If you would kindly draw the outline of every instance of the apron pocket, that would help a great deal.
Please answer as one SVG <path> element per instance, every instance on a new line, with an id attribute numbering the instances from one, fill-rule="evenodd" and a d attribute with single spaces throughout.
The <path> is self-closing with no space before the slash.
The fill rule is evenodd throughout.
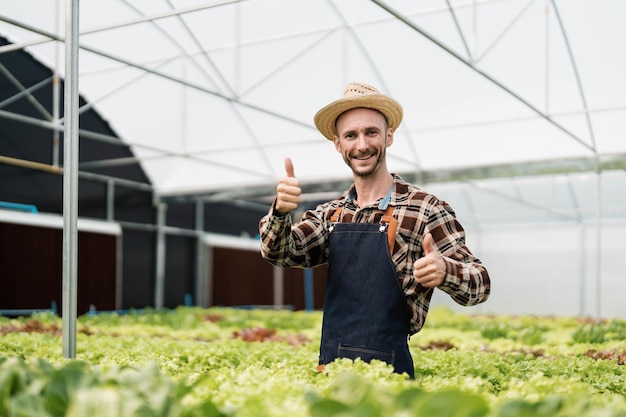
<path id="1" fill-rule="evenodd" d="M 374 359 L 380 360 L 392 365 L 394 364 L 395 358 L 395 352 L 393 351 L 389 352 L 347 345 L 339 344 L 337 350 L 337 358 L 348 358 L 354 360 L 359 358 L 365 362 L 369 362 Z"/>

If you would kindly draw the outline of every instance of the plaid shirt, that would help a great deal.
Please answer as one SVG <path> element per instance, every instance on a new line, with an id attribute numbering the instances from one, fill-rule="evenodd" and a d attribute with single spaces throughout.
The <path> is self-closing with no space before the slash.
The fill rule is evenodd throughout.
<path id="1" fill-rule="evenodd" d="M 444 281 L 438 288 L 446 292 L 459 304 L 469 306 L 486 301 L 490 293 L 490 280 L 487 270 L 465 245 L 465 232 L 451 207 L 445 202 L 394 175 L 393 187 L 388 196 L 362 208 L 357 207 L 354 186 L 338 199 L 320 205 L 314 210 L 306 211 L 298 223 L 292 224 L 291 215 L 279 216 L 273 214 L 273 208 L 260 220 L 261 254 L 272 264 L 283 267 L 297 267 L 308 268 L 327 263 L 329 258 L 328 241 L 330 218 L 337 209 L 342 208 L 341 221 L 378 224 L 388 204 L 394 207 L 393 215 L 399 222 L 391 258 L 410 308 L 410 333 L 415 334 L 423 327 L 434 289 L 421 287 L 413 277 L 413 263 L 423 255 L 422 240 L 424 235 L 430 232 L 446 264 L 447 272 Z"/>

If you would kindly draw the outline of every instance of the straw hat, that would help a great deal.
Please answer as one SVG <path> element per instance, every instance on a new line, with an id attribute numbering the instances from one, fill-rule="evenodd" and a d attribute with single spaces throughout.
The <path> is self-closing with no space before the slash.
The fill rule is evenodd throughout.
<path id="1" fill-rule="evenodd" d="M 329 104 L 318 111 L 314 118 L 314 122 L 319 131 L 328 139 L 331 141 L 336 134 L 336 120 L 342 113 L 355 108 L 368 108 L 376 110 L 382 113 L 387 121 L 388 127 L 395 131 L 401 122 L 403 115 L 403 110 L 401 105 L 393 99 L 381 93 L 375 88 L 364 83 L 353 82 L 346 87 L 343 97 Z"/>

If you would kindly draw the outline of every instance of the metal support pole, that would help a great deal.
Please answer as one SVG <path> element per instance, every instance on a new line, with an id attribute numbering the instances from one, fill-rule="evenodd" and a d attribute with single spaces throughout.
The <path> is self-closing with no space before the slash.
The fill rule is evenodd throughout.
<path id="1" fill-rule="evenodd" d="M 123 281 L 123 235 L 121 234 L 117 236 L 117 249 L 116 272 L 116 288 L 115 309 L 118 310 L 122 308 L 123 294 L 122 292 L 124 279 Z"/>
<path id="2" fill-rule="evenodd" d="M 284 304 L 284 299 L 283 295 L 284 295 L 283 283 L 284 279 L 283 280 L 284 275 L 283 268 L 279 267 L 273 267 L 273 296 L 274 308 L 277 309 L 282 308 Z"/>
<path id="3" fill-rule="evenodd" d="M 109 222 L 114 220 L 115 186 L 115 182 L 110 177 L 107 181 L 107 189 L 106 200 L 107 204 L 106 211 L 106 218 Z"/>
<path id="4" fill-rule="evenodd" d="M 206 272 L 206 294 L 205 298 L 206 302 L 206 307 L 212 306 L 213 302 L 213 284 L 214 276 L 213 278 L 214 264 L 214 247 L 209 245 L 208 246 L 206 252 L 206 260 L 205 264 Z"/>
<path id="5" fill-rule="evenodd" d="M 65 84 L 65 124 L 64 153 L 63 190 L 64 221 L 63 236 L 63 269 L 62 344 L 63 358 L 76 358 L 76 327 L 77 305 L 77 275 L 78 233 L 77 229 L 78 195 L 78 94 L 78 4 L 78 0 L 66 0 L 66 20 L 65 65 L 66 69 Z"/>
<path id="6" fill-rule="evenodd" d="M 596 183 L 596 206 L 595 211 L 596 233 L 596 311 L 596 320 L 599 324 L 602 318 L 602 222 L 602 173 L 599 167 L 599 162 L 597 162 Z M 596 160 L 599 160 L 597 153 L 595 154 Z"/>
<path id="7" fill-rule="evenodd" d="M 204 231 L 204 202 L 197 200 L 195 206 L 195 227 L 197 232 L 196 245 L 196 260 L 195 283 L 195 295 L 196 305 L 203 307 L 208 307 L 206 298 L 207 294 L 206 275 L 204 268 L 205 262 L 205 255 L 206 249 L 204 245 L 203 235 Z"/>
<path id="8" fill-rule="evenodd" d="M 586 287 L 585 283 L 586 269 L 586 240 L 585 225 L 582 218 L 578 226 L 579 232 L 579 289 L 580 293 L 579 306 L 579 317 L 583 317 L 586 311 Z"/>
<path id="9" fill-rule="evenodd" d="M 59 164 L 60 132 L 61 130 L 59 125 L 60 115 L 60 82 L 61 84 L 58 67 L 60 67 L 59 63 L 60 53 L 59 55 L 60 42 L 55 42 L 55 63 L 53 71 L 52 91 L 53 95 L 52 103 L 53 109 L 53 122 L 55 126 L 53 130 L 52 153 L 52 165 L 58 168 Z M 59 0 L 55 2 L 56 9 L 55 18 L 55 24 L 56 32 L 59 33 L 59 29 L 60 17 L 59 19 L 60 4 Z"/>
<path id="10" fill-rule="evenodd" d="M 164 231 L 167 206 L 165 203 L 159 202 L 157 205 L 157 234 L 156 257 L 156 275 L 155 280 L 154 303 L 155 309 L 162 309 L 164 305 L 165 268 L 165 240 L 166 236 Z"/>

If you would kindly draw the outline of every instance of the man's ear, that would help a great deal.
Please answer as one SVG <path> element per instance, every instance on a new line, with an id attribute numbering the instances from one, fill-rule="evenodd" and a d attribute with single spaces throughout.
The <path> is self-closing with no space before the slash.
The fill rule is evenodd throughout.
<path id="1" fill-rule="evenodd" d="M 334 137 L 333 135 L 333 140 L 336 150 L 341 153 L 341 149 L 339 137 L 336 134 Z"/>
<path id="2" fill-rule="evenodd" d="M 393 129 L 389 128 L 388 127 L 386 138 L 386 147 L 390 147 L 393 142 Z"/>

